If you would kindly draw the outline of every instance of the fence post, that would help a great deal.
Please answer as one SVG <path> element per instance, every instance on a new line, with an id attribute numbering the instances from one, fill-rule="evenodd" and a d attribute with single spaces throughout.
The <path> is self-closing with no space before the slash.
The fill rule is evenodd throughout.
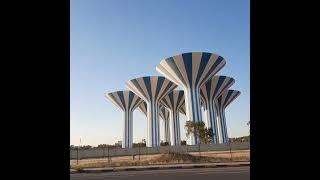
<path id="1" fill-rule="evenodd" d="M 110 160 L 109 147 L 110 146 L 107 146 L 108 148 L 108 163 Z"/>
<path id="2" fill-rule="evenodd" d="M 233 160 L 232 153 L 231 140 L 230 138 L 229 140 L 229 144 L 230 156 L 232 162 Z"/>
<path id="3" fill-rule="evenodd" d="M 186 143 L 186 151 L 188 155 L 188 145 Z"/>
<path id="4" fill-rule="evenodd" d="M 134 150 L 133 149 L 135 148 L 131 147 L 133 148 L 129 149 L 131 152 L 133 159 L 134 161 L 135 157 Z"/>
<path id="5" fill-rule="evenodd" d="M 201 158 L 200 145 L 200 141 L 198 146 L 199 148 L 198 147 L 199 154 L 200 159 Z"/>
<path id="6" fill-rule="evenodd" d="M 78 164 L 78 147 L 76 148 L 77 152 L 77 166 Z"/>
<path id="7" fill-rule="evenodd" d="M 146 155 L 148 155 L 148 147 L 146 145 Z"/>
<path id="8" fill-rule="evenodd" d="M 140 162 L 140 143 L 138 143 L 138 148 L 139 160 Z"/>

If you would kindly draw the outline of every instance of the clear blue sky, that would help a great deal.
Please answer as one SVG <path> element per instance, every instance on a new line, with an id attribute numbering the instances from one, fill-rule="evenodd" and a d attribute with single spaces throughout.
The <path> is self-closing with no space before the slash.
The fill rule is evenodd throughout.
<path id="1" fill-rule="evenodd" d="M 249 129 L 246 124 L 250 117 L 250 81 L 249 77 L 250 71 L 250 41 L 249 0 L 160 0 L 71 0 L 70 34 L 71 48 L 71 81 L 70 98 L 71 103 L 70 112 L 70 143 L 75 145 L 79 144 L 79 138 L 82 137 L 82 144 L 87 144 L 95 146 L 99 144 L 113 144 L 118 140 L 122 140 L 122 127 L 123 115 L 121 110 L 104 98 L 104 93 L 127 89 L 125 85 L 126 81 L 133 78 L 150 75 L 159 75 L 155 69 L 161 59 L 184 52 L 199 51 L 212 52 L 223 56 L 226 60 L 226 65 L 218 74 L 234 77 L 236 82 L 231 88 L 240 90 L 242 94 L 226 109 L 228 132 L 230 137 L 248 135 Z M 134 142 L 140 141 L 145 138 L 146 118 L 141 112 L 135 111 L 133 116 L 134 120 L 133 127 Z M 183 126 L 186 118 L 182 116 L 180 122 L 182 139 L 186 139 Z"/>

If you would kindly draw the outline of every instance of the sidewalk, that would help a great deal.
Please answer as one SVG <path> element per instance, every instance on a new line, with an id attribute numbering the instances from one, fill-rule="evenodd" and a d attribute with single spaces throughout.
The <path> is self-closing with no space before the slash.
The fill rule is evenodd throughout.
<path id="1" fill-rule="evenodd" d="M 106 172 L 125 171 L 134 171 L 147 170 L 174 169 L 181 169 L 200 168 L 209 168 L 222 167 L 241 166 L 250 166 L 250 162 L 229 162 L 227 163 L 210 163 L 190 164 L 177 164 L 163 165 L 159 165 L 139 166 L 130 166 L 116 167 L 96 168 L 84 168 L 83 170 L 79 171 L 72 169 L 70 169 L 70 173 L 89 173 Z"/>

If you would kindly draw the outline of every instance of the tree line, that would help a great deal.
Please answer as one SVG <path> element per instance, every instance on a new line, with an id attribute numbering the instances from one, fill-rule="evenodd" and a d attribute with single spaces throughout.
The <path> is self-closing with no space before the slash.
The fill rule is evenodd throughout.
<path id="1" fill-rule="evenodd" d="M 116 148 L 121 148 L 122 146 L 118 144 L 113 145 L 105 144 L 99 144 L 98 146 L 94 146 L 86 145 L 80 146 L 70 145 L 70 150 L 81 150 L 96 149 L 111 148 L 109 149 Z M 140 142 L 142 143 L 133 143 L 132 147 L 134 148 L 137 147 L 146 147 L 146 143 L 144 142 Z M 169 146 L 169 143 L 167 142 L 162 142 L 161 141 L 160 146 Z M 182 142 L 181 140 L 181 145 L 186 145 L 186 141 L 184 139 Z"/>
<path id="2" fill-rule="evenodd" d="M 216 136 L 213 132 L 213 130 L 214 129 L 205 127 L 205 123 L 202 121 L 198 122 L 186 121 L 185 128 L 186 132 L 186 136 L 188 137 L 192 134 L 199 138 L 201 144 L 208 144 L 213 142 L 213 137 Z M 70 145 L 70 150 L 82 149 L 83 150 L 91 149 L 112 148 L 119 148 L 123 147 L 119 144 L 110 145 L 106 144 L 100 144 L 97 146 L 92 146 L 88 145 L 78 146 Z M 233 138 L 229 138 L 230 142 L 250 142 L 250 135 L 248 136 L 239 137 Z M 146 142 L 144 138 L 140 143 L 133 143 L 133 147 L 146 147 Z M 169 142 L 162 142 L 161 141 L 160 146 L 169 146 Z M 186 141 L 182 139 L 181 144 L 182 145 L 186 145 Z M 250 124 L 250 120 L 247 124 L 249 126 Z"/>
<path id="3" fill-rule="evenodd" d="M 213 130 L 214 129 L 205 127 L 205 123 L 202 121 L 198 122 L 186 121 L 185 128 L 187 137 L 188 137 L 192 134 L 199 138 L 200 142 L 200 144 L 208 144 L 213 142 L 213 138 L 217 135 L 213 133 Z M 229 142 L 250 142 L 250 135 L 248 136 L 239 137 L 233 138 L 229 138 Z M 246 124 L 249 126 L 250 126 L 250 121 Z"/>

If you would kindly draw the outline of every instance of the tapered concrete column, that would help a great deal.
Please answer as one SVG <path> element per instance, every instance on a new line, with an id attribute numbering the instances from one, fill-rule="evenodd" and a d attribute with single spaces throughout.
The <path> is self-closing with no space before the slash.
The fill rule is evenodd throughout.
<path id="1" fill-rule="evenodd" d="M 123 135 L 122 148 L 132 148 L 133 138 L 133 134 L 132 129 L 133 131 L 132 123 L 133 121 L 132 116 L 132 112 L 139 106 L 142 101 L 142 99 L 130 91 L 118 91 L 110 93 L 109 93 L 105 95 L 108 99 L 121 109 L 124 113 L 123 128 Z"/>
<path id="2" fill-rule="evenodd" d="M 135 93 L 146 102 L 147 106 L 147 126 L 146 147 L 153 147 L 160 146 L 159 119 L 158 121 L 159 111 L 159 103 L 160 99 L 161 99 L 175 88 L 178 86 L 164 77 L 158 76 L 145 76 L 147 77 L 142 77 L 130 80 L 127 83 L 128 88 Z"/>
<path id="3" fill-rule="evenodd" d="M 170 135 L 170 131 L 173 132 L 170 129 L 170 117 L 169 112 L 165 107 L 161 106 L 160 105 L 160 110 L 159 114 L 162 120 L 163 120 L 164 128 L 163 126 L 164 132 L 164 141 L 169 143 L 170 146 L 171 144 Z"/>
<path id="4" fill-rule="evenodd" d="M 163 122 L 164 126 L 163 128 L 164 130 L 164 141 L 169 143 L 170 145 L 170 134 L 169 119 L 170 115 L 169 117 L 169 111 L 163 107 L 160 103 L 159 107 L 160 111 L 159 109 L 159 114 L 164 123 Z M 143 102 L 143 104 L 142 102 L 138 108 L 139 111 L 142 112 L 147 118 L 147 103 Z"/>
<path id="5" fill-rule="evenodd" d="M 219 134 L 220 140 L 219 138 L 219 143 L 227 143 L 229 142 L 229 138 L 228 136 L 226 120 L 225 113 L 225 108 L 235 99 L 240 95 L 240 91 L 234 90 L 225 90 L 215 101 L 217 109 L 218 119 L 219 124 L 218 124 L 220 131 L 218 132 Z"/>
<path id="6" fill-rule="evenodd" d="M 161 102 L 168 110 L 170 115 L 170 121 L 171 143 L 173 146 L 180 145 L 181 145 L 180 123 L 179 120 L 179 111 L 180 107 L 184 104 L 184 91 L 180 90 L 175 90 L 171 92 L 162 99 Z"/>
<path id="7" fill-rule="evenodd" d="M 202 100 L 203 100 L 205 112 L 207 117 L 206 116 L 207 122 L 207 127 L 213 129 L 213 143 L 215 144 L 219 142 L 219 138 L 218 131 L 219 127 L 218 126 L 218 122 L 216 108 L 214 102 L 217 97 L 225 90 L 229 88 L 235 82 L 233 78 L 225 76 L 214 76 L 214 77 L 201 86 L 201 90 L 200 92 Z"/>
<path id="8" fill-rule="evenodd" d="M 184 91 L 185 97 L 186 108 L 186 112 L 187 120 L 195 122 L 203 121 L 202 120 L 200 104 L 200 87 L 207 81 L 215 75 L 225 64 L 224 58 L 218 55 L 212 53 L 200 52 L 191 52 L 189 53 L 185 53 L 170 57 L 163 60 L 159 63 L 161 64 L 156 67 L 156 70 L 170 80 L 177 84 L 181 86 Z M 192 134 L 190 137 L 189 142 L 193 145 L 198 144 L 199 140 Z"/>
<path id="9" fill-rule="evenodd" d="M 173 110 L 169 110 L 170 118 L 169 117 L 170 121 L 169 120 L 170 124 L 170 131 L 172 132 L 170 137 L 172 144 L 171 142 L 172 146 L 182 145 L 181 144 L 181 137 L 180 128 L 179 113 L 173 112 Z"/>

